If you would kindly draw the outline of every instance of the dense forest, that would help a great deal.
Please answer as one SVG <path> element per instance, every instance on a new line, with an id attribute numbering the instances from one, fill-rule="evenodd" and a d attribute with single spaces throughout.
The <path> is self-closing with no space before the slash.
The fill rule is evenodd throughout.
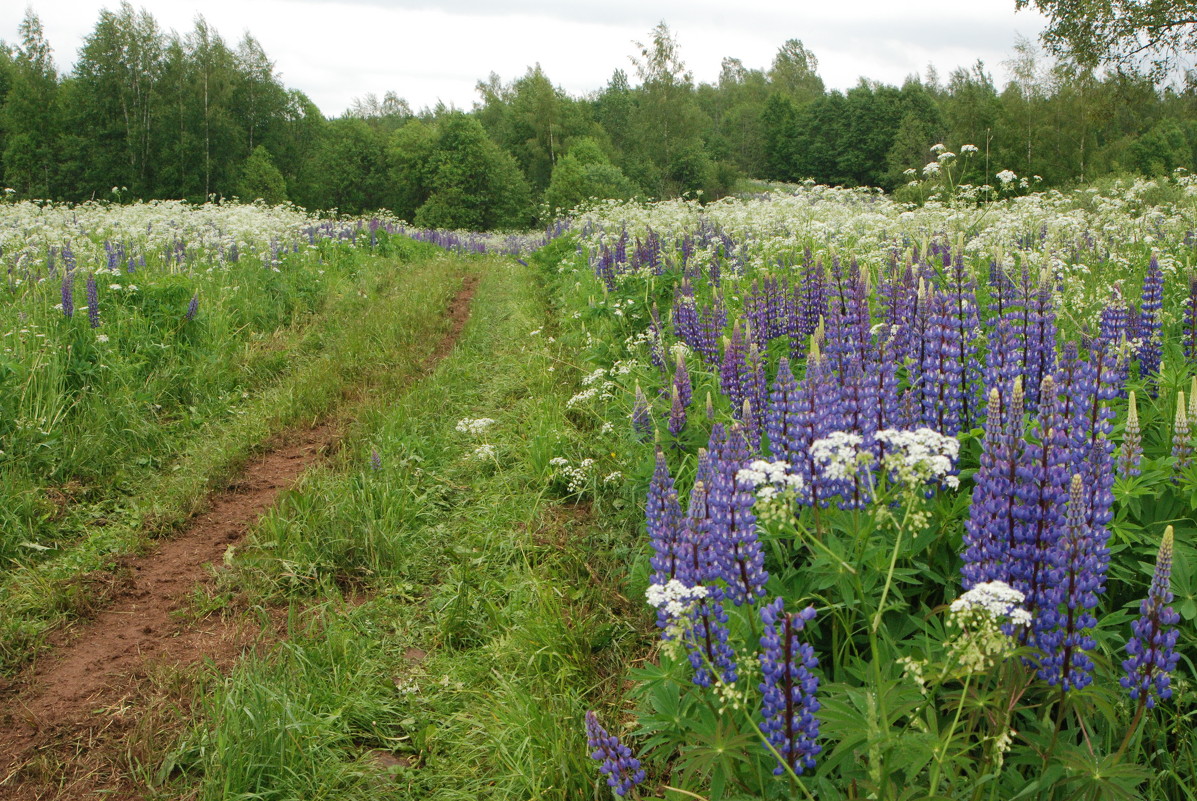
<path id="1" fill-rule="evenodd" d="M 601 90 L 575 98 L 554 85 L 538 64 L 510 82 L 493 73 L 478 83 L 479 98 L 470 112 L 441 106 L 414 111 L 397 93 L 363 96 L 340 116 L 328 120 L 302 92 L 283 85 L 269 57 L 249 33 L 233 47 L 200 17 L 188 33 L 164 32 L 150 14 L 123 2 L 116 11 L 103 10 L 69 74 L 59 73 L 38 17 L 29 11 L 14 43 L 0 43 L 0 184 L 17 197 L 68 200 L 232 197 L 255 198 L 351 213 L 383 208 L 425 227 L 484 229 L 525 227 L 590 197 L 672 196 L 692 191 L 710 199 L 731 191 L 742 178 L 875 186 L 898 191 L 933 158 L 932 145 L 978 148 L 957 179 L 983 185 L 1002 169 L 1039 178 L 1036 187 L 1059 187 L 1113 173 L 1156 175 L 1197 168 L 1197 83 L 1161 89 L 1155 75 L 1092 66 L 1083 59 L 1049 59 L 1032 42 L 1018 42 L 1007 65 L 1012 80 L 1000 88 L 984 63 L 962 66 L 943 78 L 932 71 L 895 86 L 864 80 L 848 91 L 828 91 L 819 75 L 817 57 L 796 38 L 782 44 L 768 68 L 754 68 L 725 57 L 717 83 L 696 83 L 680 56 L 677 40 L 662 22 L 630 58 L 630 71 L 616 71 Z"/>

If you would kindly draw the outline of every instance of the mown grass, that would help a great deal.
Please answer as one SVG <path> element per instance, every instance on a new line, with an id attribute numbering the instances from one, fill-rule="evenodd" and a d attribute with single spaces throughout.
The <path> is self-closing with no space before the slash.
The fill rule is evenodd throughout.
<path id="1" fill-rule="evenodd" d="M 455 352 L 412 390 L 362 416 L 337 462 L 310 472 L 262 521 L 222 582 L 222 591 L 255 601 L 334 610 L 316 626 L 292 626 L 286 643 L 267 655 L 247 658 L 228 677 L 212 676 L 194 724 L 162 761 L 171 777 L 161 793 L 212 799 L 501 797 L 571 799 L 590 795 L 595 780 L 582 729 L 584 711 L 606 695 L 613 695 L 640 638 L 621 585 L 640 547 L 621 484 L 583 499 L 560 490 L 547 459 L 584 446 L 565 404 L 577 385 L 577 372 L 544 332 L 551 330 L 543 273 L 508 260 L 486 260 L 471 319 Z M 495 420 L 477 437 L 455 429 L 462 418 Z M 381 455 L 381 470 L 370 466 L 372 450 Z M 485 444 L 494 455 L 474 455 Z"/>
<path id="2" fill-rule="evenodd" d="M 433 255 L 437 249 L 421 245 L 409 254 L 416 262 L 358 256 L 344 283 L 315 314 L 268 338 L 269 344 L 244 346 L 252 352 L 224 369 L 240 372 L 244 363 L 279 361 L 277 369 L 261 374 L 248 398 L 210 415 L 184 437 L 166 437 L 146 449 L 147 459 L 160 466 L 160 472 L 134 471 L 139 486 L 135 490 L 117 482 L 93 505 L 75 509 L 59 525 L 78 530 L 62 534 L 62 545 L 47 558 L 14 562 L 0 590 L 0 666 L 9 670 L 30 659 L 46 633 L 104 600 L 101 589 L 117 555 L 136 551 L 183 523 L 202 506 L 205 497 L 278 432 L 290 426 L 310 424 L 334 411 L 349 395 L 380 390 L 412 380 L 450 326 L 443 312 L 461 284 L 465 268 L 458 259 Z M 115 472 L 132 469 L 116 460 L 109 469 Z"/>

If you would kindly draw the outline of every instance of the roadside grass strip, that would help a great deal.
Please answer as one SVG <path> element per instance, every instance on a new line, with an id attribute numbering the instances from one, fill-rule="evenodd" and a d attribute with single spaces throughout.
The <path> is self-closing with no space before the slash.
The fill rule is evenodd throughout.
<path id="1" fill-rule="evenodd" d="M 28 661 L 44 643 L 45 634 L 102 605 L 120 554 L 141 552 L 202 510 L 208 493 L 223 486 L 252 456 L 268 448 L 273 437 L 290 428 L 312 426 L 352 400 L 368 408 L 373 393 L 385 393 L 417 377 L 450 325 L 444 314 L 450 300 L 459 292 L 468 263 L 420 244 L 409 254 L 418 260 L 408 265 L 392 259 L 361 257 L 351 281 L 314 317 L 261 345 L 278 365 L 244 400 L 215 415 L 182 442 L 166 442 L 151 456 L 164 464 L 160 474 L 140 476 L 136 491 L 114 490 L 101 510 L 77 509 L 71 514 L 93 518 L 80 525 L 80 536 L 40 559 L 13 563 L 0 586 L 0 666 L 8 672 Z"/>
<path id="2" fill-rule="evenodd" d="M 584 713 L 598 698 L 618 695 L 620 678 L 641 637 L 622 591 L 623 577 L 638 548 L 622 481 L 596 493 L 573 491 L 559 479 L 555 458 L 578 460 L 589 445 L 565 407 L 582 374 L 551 338 L 545 283 L 538 269 L 493 258 L 479 263 L 483 276 L 463 338 L 435 371 L 389 404 L 378 404 L 361 416 L 336 460 L 310 471 L 262 520 L 221 580 L 222 591 L 265 605 L 288 602 L 294 611 L 287 640 L 267 655 L 248 655 L 229 676 L 211 675 L 193 725 L 158 763 L 164 794 L 213 799 L 520 798 L 563 799 L 587 796 L 595 786 L 583 730 Z"/>

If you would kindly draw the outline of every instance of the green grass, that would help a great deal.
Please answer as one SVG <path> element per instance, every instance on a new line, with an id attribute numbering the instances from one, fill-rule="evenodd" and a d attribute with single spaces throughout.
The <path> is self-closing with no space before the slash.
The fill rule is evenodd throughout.
<path id="1" fill-rule="evenodd" d="M 426 256 L 414 264 L 362 256 L 320 312 L 283 331 L 261 338 L 269 343 L 250 347 L 246 358 L 229 367 L 277 360 L 280 366 L 256 382 L 256 394 L 207 418 L 184 437 L 169 437 L 146 451 L 160 467 L 157 472 L 137 471 L 141 489 L 134 491 L 118 483 L 94 502 L 77 505 L 59 522 L 61 546 L 31 560 L 15 560 L 0 588 L 0 665 L 9 670 L 29 659 L 46 633 L 103 600 L 94 593 L 117 555 L 143 549 L 153 537 L 165 535 L 203 507 L 205 497 L 278 432 L 292 425 L 308 425 L 330 414 L 356 394 L 376 392 L 412 381 L 449 327 L 442 313 L 470 265 L 449 256 L 431 256 L 435 249 L 424 249 Z M 128 466 L 116 461 L 110 470 L 125 470 Z"/>
<path id="2" fill-rule="evenodd" d="M 197 793 L 199 798 L 457 798 L 502 797 L 573 799 L 589 795 L 595 782 L 582 728 L 584 711 L 614 692 L 639 636 L 620 590 L 638 546 L 619 484 L 595 495 L 564 497 L 556 488 L 546 459 L 585 446 L 566 417 L 565 402 L 576 389 L 577 374 L 545 335 L 528 335 L 550 322 L 542 276 L 534 269 L 496 258 L 479 265 L 485 275 L 460 346 L 434 373 L 391 402 L 363 414 L 337 462 L 312 471 L 260 523 L 222 586 L 225 593 L 245 595 L 251 603 L 325 607 L 348 595 L 358 599 L 324 629 L 293 628 L 286 643 L 267 656 L 248 658 L 227 677 L 212 676 L 202 714 L 164 762 L 174 771 L 163 796 Z M 496 422 L 477 438 L 455 430 L 458 419 L 493 418 Z M 396 755 L 409 765 L 384 769 L 369 755 L 376 750 Z M 483 443 L 493 447 L 494 457 L 477 460 L 471 453 Z M 305 748 L 289 747 L 289 732 L 303 733 Z M 372 448 L 383 457 L 381 471 L 368 465 Z M 332 638 L 345 650 L 339 659 L 328 658 Z"/>

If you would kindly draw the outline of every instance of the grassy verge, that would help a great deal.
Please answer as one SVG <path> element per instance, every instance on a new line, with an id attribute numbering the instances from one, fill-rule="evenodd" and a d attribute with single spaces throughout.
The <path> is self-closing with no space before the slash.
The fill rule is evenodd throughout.
<path id="1" fill-rule="evenodd" d="M 595 479 L 570 488 L 554 458 L 574 461 L 607 445 L 585 435 L 568 404 L 581 374 L 552 340 L 543 272 L 506 261 L 488 261 L 470 322 L 456 351 L 432 374 L 394 402 L 363 415 L 337 463 L 309 472 L 263 521 L 224 579 L 223 592 L 266 604 L 286 600 L 299 610 L 287 642 L 266 656 L 248 658 L 228 677 L 213 676 L 204 684 L 196 722 L 146 774 L 170 778 L 162 794 L 220 798 L 578 798 L 590 793 L 595 780 L 582 729 L 584 711 L 613 690 L 640 636 L 621 586 L 638 545 L 631 533 L 623 481 Z M 379 469 L 369 463 L 375 449 L 382 460 Z"/>
<path id="2" fill-rule="evenodd" d="M 256 394 L 211 419 L 183 442 L 179 454 L 136 493 L 112 498 L 92 510 L 90 525 L 81 526 L 81 537 L 49 559 L 14 564 L 0 589 L 0 667 L 11 669 L 30 657 L 47 632 L 103 600 L 104 579 L 119 554 L 140 550 L 151 539 L 182 523 L 201 506 L 207 493 L 230 475 L 274 434 L 289 426 L 309 423 L 327 415 L 359 388 L 380 389 L 411 380 L 449 327 L 443 311 L 461 285 L 461 278 L 468 265 L 448 256 L 430 256 L 407 266 L 392 260 L 363 258 L 344 289 L 328 301 L 322 312 L 286 334 L 270 338 L 270 360 L 282 360 L 281 374 L 259 386 Z"/>

